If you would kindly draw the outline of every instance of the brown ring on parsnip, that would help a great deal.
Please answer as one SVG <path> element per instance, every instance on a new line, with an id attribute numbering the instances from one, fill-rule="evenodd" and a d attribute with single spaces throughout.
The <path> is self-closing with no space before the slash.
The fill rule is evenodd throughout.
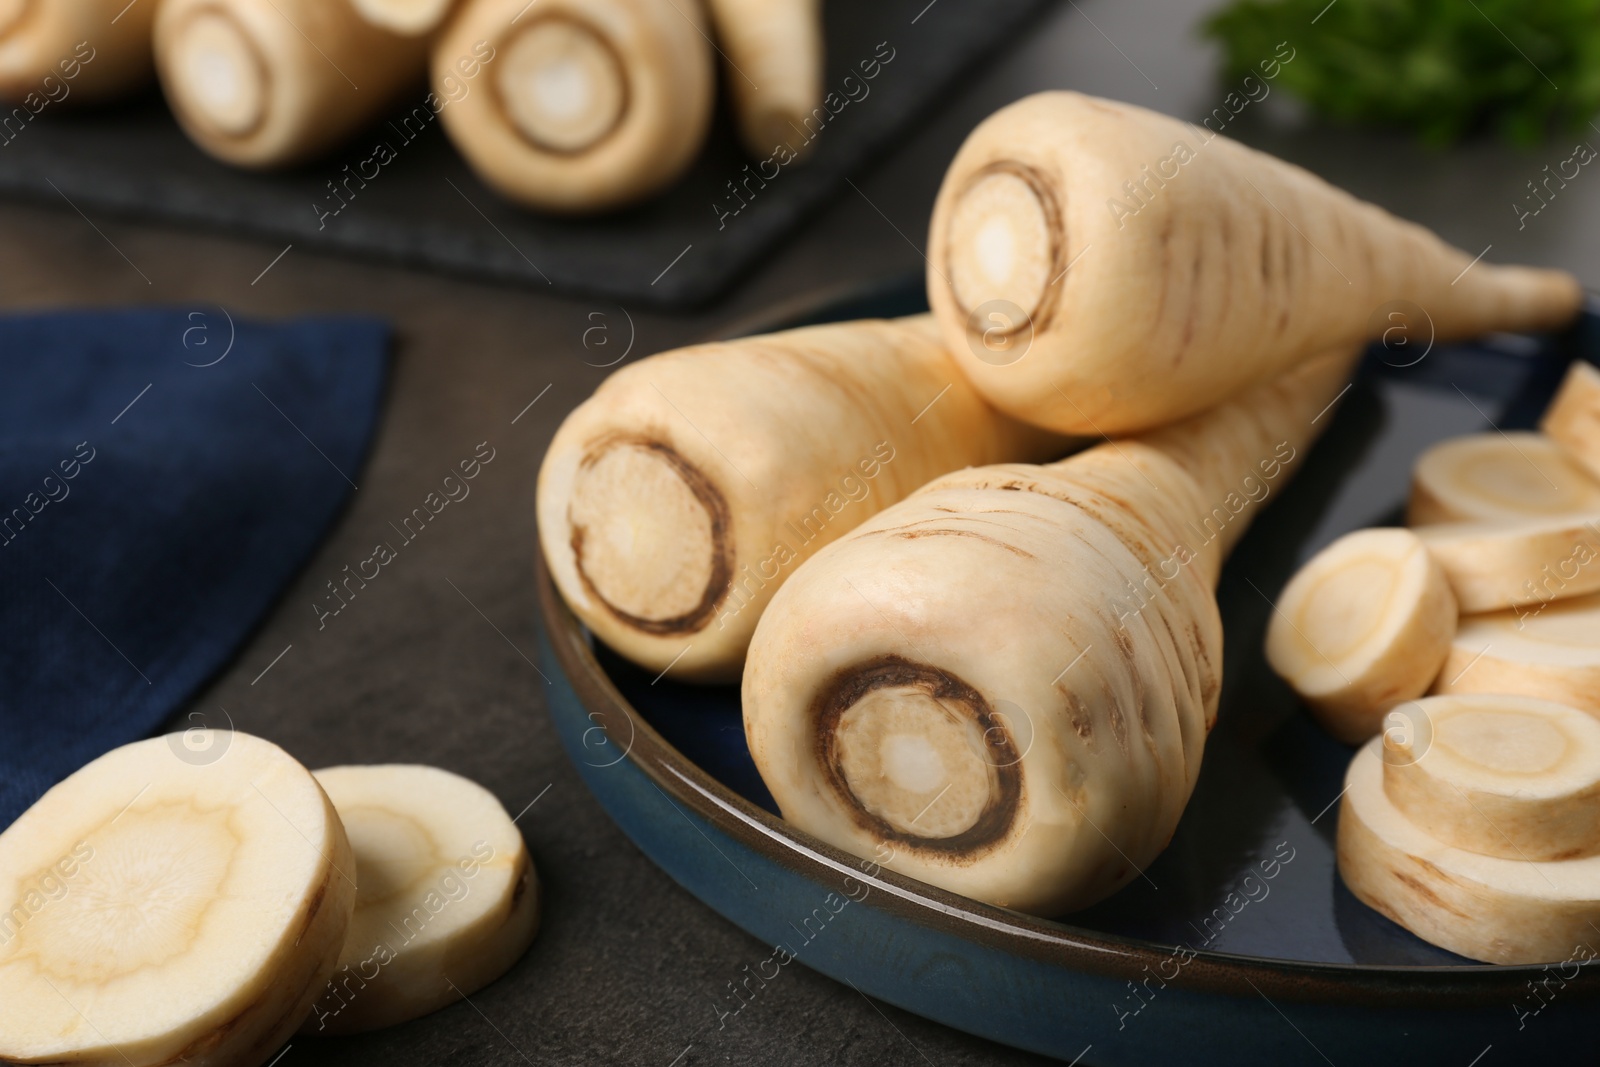
<path id="1" fill-rule="evenodd" d="M 992 162 L 976 170 L 968 176 L 955 200 L 956 205 L 985 179 L 1001 175 L 1017 178 L 1027 186 L 1045 223 L 1044 229 L 1049 251 L 1050 274 L 1031 306 L 1023 309 L 1023 319 L 1003 327 L 995 327 L 991 330 L 1005 337 L 1015 334 L 1027 327 L 1040 332 L 1050 324 L 1055 308 L 1054 294 L 1059 293 L 1067 269 L 1064 215 L 1055 185 L 1044 171 L 1030 164 L 1008 159 Z M 947 238 L 944 255 L 947 283 L 957 307 L 969 323 L 975 309 L 965 305 L 953 282 L 947 280 L 956 274 L 950 261 L 950 246 Z"/>
<path id="2" fill-rule="evenodd" d="M 570 147 L 557 144 L 532 132 L 522 123 L 512 120 L 510 125 L 517 135 L 537 149 L 557 156 L 576 157 L 595 150 L 611 138 L 623 124 L 630 110 L 634 91 L 622 55 L 608 35 L 590 21 L 562 13 L 552 13 L 533 20 L 514 33 L 508 33 L 497 42 L 497 46 L 509 50 L 520 39 L 529 37 L 539 30 L 563 24 L 590 37 L 606 54 L 616 73 L 621 93 L 615 116 L 604 130 L 580 146 Z M 489 86 L 502 113 L 510 117 L 516 112 L 497 79 L 489 78 Z"/>

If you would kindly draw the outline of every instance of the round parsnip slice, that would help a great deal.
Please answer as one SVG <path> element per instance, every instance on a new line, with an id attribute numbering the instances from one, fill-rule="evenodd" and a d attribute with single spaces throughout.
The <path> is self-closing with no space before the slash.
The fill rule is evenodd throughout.
<path id="1" fill-rule="evenodd" d="M 345 824 L 355 856 L 358 887 L 354 914 L 338 966 L 302 1027 L 304 1033 L 347 1034 L 393 1025 L 425 1015 L 467 996 L 498 978 L 522 956 L 534 938 L 539 921 L 539 883 L 520 833 L 494 795 L 472 781 L 436 768 L 411 765 L 339 766 L 315 772 Z"/>
<path id="2" fill-rule="evenodd" d="M 1271 666 L 1309 705 L 1327 732 L 1347 743 L 1358 743 L 1378 732 L 1383 714 L 1392 704 L 1426 693 L 1448 654 L 1457 619 L 1456 601 L 1443 572 L 1414 533 L 1397 527 L 1360 530 L 1337 540 L 1308 562 L 1287 584 L 1267 629 L 1266 654 Z"/>
<path id="3" fill-rule="evenodd" d="M 1571 458 L 1551 437 L 1530 431 L 1499 434 L 1476 434 L 1445 440 L 1425 451 L 1415 464 L 1406 522 L 1412 526 L 1459 522 L 1510 520 L 1600 512 L 1600 482 Z"/>
<path id="4" fill-rule="evenodd" d="M 242 733 L 195 730 L 117 748 L 59 783 L 0 836 L 0 1063 L 65 1063 L 129 1067 L 175 1063 L 251 1067 L 267 1062 L 303 1019 L 340 955 L 356 896 L 354 859 L 335 809 L 310 773 L 276 745 Z"/>
<path id="5" fill-rule="evenodd" d="M 1572 364 L 1560 389 L 1548 408 L 1541 424 L 1541 429 L 1559 444 L 1594 476 L 1600 479 L 1600 370 L 1592 363 L 1579 360 Z"/>
<path id="6" fill-rule="evenodd" d="M 1577 946 L 1591 941 L 1600 919 L 1600 855 L 1558 862 L 1514 860 L 1487 856 L 1450 846 L 1414 823 L 1390 800 L 1385 788 L 1381 738 L 1374 738 L 1356 755 L 1347 773 L 1337 835 L 1338 867 L 1345 883 L 1361 901 L 1433 944 L 1474 959 L 1501 964 L 1545 963 L 1569 959 Z"/>
<path id="7" fill-rule="evenodd" d="M 1447 844 L 1482 854 L 1522 860 L 1563 860 L 1600 853 L 1600 722 L 1574 707 L 1531 698 L 1493 694 L 1433 696 L 1400 705 L 1386 716 L 1383 736 L 1384 787 L 1391 802 L 1413 822 Z"/>
<path id="8" fill-rule="evenodd" d="M 1588 514 L 1476 523 L 1452 523 L 1420 527 L 1415 531 L 1444 570 L 1463 613 L 1490 612 L 1524 604 L 1600 591 L 1600 566 L 1591 563 L 1600 551 L 1600 516 Z"/>
<path id="9" fill-rule="evenodd" d="M 1438 693 L 1500 693 L 1524 695 L 1564 703 L 1600 717 L 1600 594 L 1514 608 L 1509 611 L 1463 618 L 1435 687 Z"/>

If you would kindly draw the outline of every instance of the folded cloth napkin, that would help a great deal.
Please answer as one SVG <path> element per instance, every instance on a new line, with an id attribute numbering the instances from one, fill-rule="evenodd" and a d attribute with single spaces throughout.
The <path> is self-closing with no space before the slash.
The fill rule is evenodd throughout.
<path id="1" fill-rule="evenodd" d="M 199 309 L 52 313 L 0 318 L 0 829 L 8 825 L 55 782 L 111 748 L 153 733 L 233 656 L 329 527 L 356 483 L 380 411 L 389 332 L 384 322 L 347 316 L 247 323 L 214 306 Z"/>

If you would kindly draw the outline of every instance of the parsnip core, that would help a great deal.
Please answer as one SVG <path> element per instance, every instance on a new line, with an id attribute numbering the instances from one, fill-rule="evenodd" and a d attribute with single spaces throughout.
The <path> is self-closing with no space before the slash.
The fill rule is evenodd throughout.
<path id="1" fill-rule="evenodd" d="M 922 687 L 900 686 L 874 689 L 841 714 L 835 736 L 838 768 L 853 795 L 863 808 L 904 835 L 931 838 L 952 838 L 974 827 L 990 801 L 991 781 L 982 730 L 972 716 L 961 714 Z"/>
<path id="2" fill-rule="evenodd" d="M 1549 772 L 1565 759 L 1572 744 L 1554 723 L 1538 716 L 1503 708 L 1460 711 L 1435 723 L 1433 744 L 1449 749 L 1468 763 L 1504 776 L 1534 776 Z"/>
<path id="3" fill-rule="evenodd" d="M 548 17 L 531 24 L 513 39 L 496 65 L 495 76 L 500 97 L 516 129 L 533 144 L 546 150 L 569 154 L 585 151 L 604 139 L 619 123 L 628 105 L 626 77 L 613 49 L 599 33 L 582 23 L 566 18 Z"/>
<path id="4" fill-rule="evenodd" d="M 714 486 L 669 445 L 647 440 L 609 442 L 587 456 L 574 475 L 569 511 L 576 565 L 585 584 L 618 618 L 648 633 L 693 632 L 711 618 L 728 582 L 725 505 Z"/>
<path id="5" fill-rule="evenodd" d="M 950 216 L 948 239 L 949 255 L 948 274 L 956 299 L 964 311 L 970 312 L 991 301 L 1009 301 L 1030 317 L 1036 314 L 1052 279 L 1057 222 L 1035 185 L 1013 170 L 997 169 L 979 176 L 960 196 Z"/>
<path id="6" fill-rule="evenodd" d="M 1398 578 L 1396 560 L 1373 555 L 1347 561 L 1338 569 L 1326 575 L 1304 597 L 1296 614 L 1294 639 L 1305 644 L 1308 654 L 1338 662 L 1355 655 L 1364 643 L 1381 636 L 1381 630 Z M 1317 634 L 1314 645 L 1304 635 Z"/>
<path id="7" fill-rule="evenodd" d="M 171 87 L 188 113 L 224 136 L 245 136 L 258 126 L 265 117 L 268 102 L 267 75 L 253 42 L 232 16 L 221 9 L 201 10 L 177 29 L 173 46 L 174 60 Z"/>

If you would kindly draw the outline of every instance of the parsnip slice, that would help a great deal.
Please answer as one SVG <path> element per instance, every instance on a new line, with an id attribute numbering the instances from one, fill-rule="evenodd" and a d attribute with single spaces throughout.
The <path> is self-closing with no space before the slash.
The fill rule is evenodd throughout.
<path id="1" fill-rule="evenodd" d="M 1550 436 L 1531 432 L 1473 434 L 1443 441 L 1424 452 L 1415 464 L 1406 522 L 1412 526 L 1457 522 L 1511 520 L 1585 513 L 1600 514 L 1600 482 L 1571 458 Z"/>
<path id="2" fill-rule="evenodd" d="M 339 766 L 314 772 L 343 819 L 355 856 L 358 887 L 355 909 L 339 964 L 301 1030 L 307 1033 L 349 1034 L 396 1024 L 433 1012 L 495 981 L 523 955 L 536 934 L 539 916 L 539 883 L 519 830 L 493 795 L 475 782 L 436 768 L 410 765 Z"/>
<path id="3" fill-rule="evenodd" d="M 1434 690 L 1438 693 L 1504 693 L 1535 697 L 1567 704 L 1600 717 L 1600 594 L 1530 605 L 1496 613 L 1463 617 Z"/>
<path id="4" fill-rule="evenodd" d="M 1579 360 L 1572 364 L 1560 389 L 1548 408 L 1541 423 L 1541 429 L 1559 444 L 1594 476 L 1600 479 L 1600 371 L 1594 364 Z"/>
<path id="5" fill-rule="evenodd" d="M 1429 942 L 1470 958 L 1501 964 L 1556 962 L 1570 958 L 1577 946 L 1592 942 L 1600 917 L 1600 855 L 1559 862 L 1510 860 L 1454 848 L 1413 824 L 1385 793 L 1381 738 L 1374 738 L 1356 755 L 1347 772 L 1337 836 L 1338 865 L 1343 880 L 1359 899 Z"/>
<path id="6" fill-rule="evenodd" d="M 1433 696 L 1398 706 L 1386 718 L 1383 736 L 1384 786 L 1390 801 L 1414 823 L 1447 844 L 1487 855 L 1526 860 L 1563 860 L 1600 853 L 1600 722 L 1576 708 L 1543 700 L 1495 694 Z"/>
<path id="7" fill-rule="evenodd" d="M 1444 570 L 1463 613 L 1483 613 L 1555 598 L 1575 596 L 1600 591 L 1600 566 L 1592 562 L 1600 550 L 1600 516 L 1589 514 L 1477 523 L 1453 523 L 1419 527 L 1415 531 Z"/>
<path id="8" fill-rule="evenodd" d="M 356 896 L 354 859 L 335 809 L 310 773 L 272 743 L 237 732 L 192 731 L 117 748 L 59 783 L 0 836 L 0 960 L 0 1063 L 65 1063 L 129 1067 L 175 1063 L 253 1067 L 269 1060 L 300 1023 L 339 958 Z"/>
<path id="9" fill-rule="evenodd" d="M 1266 654 L 1271 666 L 1304 699 L 1327 732 L 1348 743 L 1358 743 L 1378 732 L 1383 713 L 1395 703 L 1426 693 L 1448 654 L 1457 619 L 1456 601 L 1443 572 L 1414 533 L 1397 527 L 1361 530 L 1338 539 L 1307 563 L 1286 586 L 1267 629 Z"/>

